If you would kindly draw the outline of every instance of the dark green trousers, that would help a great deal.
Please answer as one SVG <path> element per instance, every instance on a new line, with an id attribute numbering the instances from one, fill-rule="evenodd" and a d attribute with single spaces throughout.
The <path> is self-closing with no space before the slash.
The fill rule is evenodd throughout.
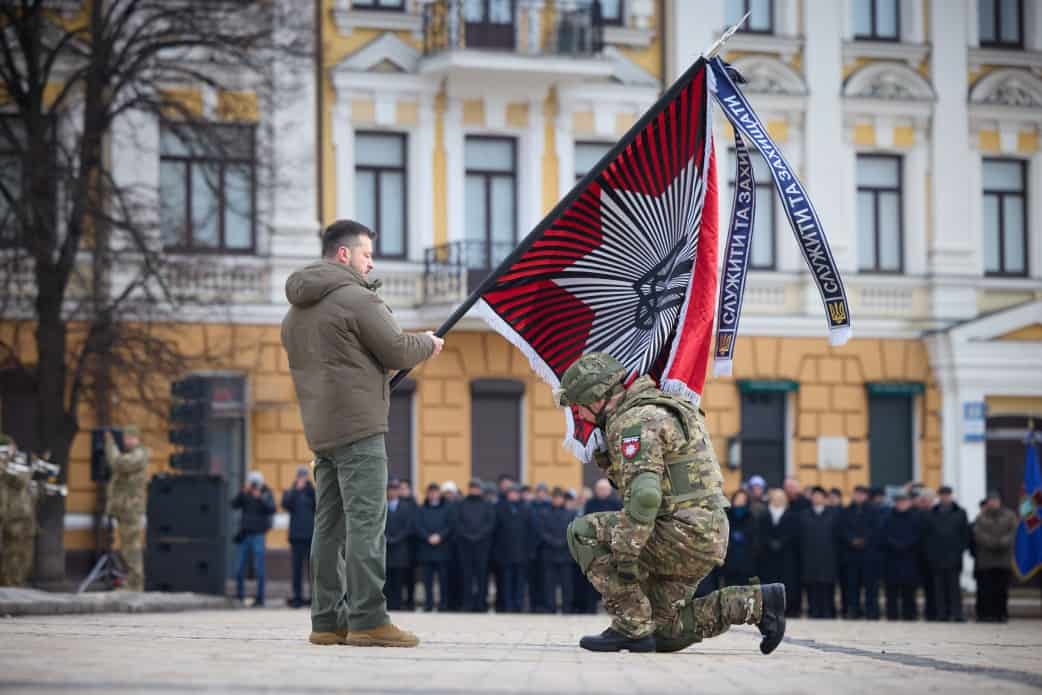
<path id="1" fill-rule="evenodd" d="M 386 490 L 388 473 L 384 434 L 379 434 L 327 451 L 317 452 L 314 473 L 317 491 L 315 524 L 311 552 L 311 564 L 313 581 L 312 626 L 313 631 L 355 630 L 370 629 L 389 622 L 384 593 L 386 558 L 385 528 L 387 515 Z"/>

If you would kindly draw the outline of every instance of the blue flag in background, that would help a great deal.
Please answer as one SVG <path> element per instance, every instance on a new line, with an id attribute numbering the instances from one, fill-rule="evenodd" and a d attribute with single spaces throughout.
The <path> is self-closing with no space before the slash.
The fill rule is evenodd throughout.
<path id="1" fill-rule="evenodd" d="M 1032 441 L 1028 443 L 1025 464 L 1024 481 L 1020 503 L 1018 510 L 1020 519 L 1017 531 L 1014 558 L 1014 569 L 1021 580 L 1027 579 L 1042 569 L 1042 479 L 1037 448 Z"/>

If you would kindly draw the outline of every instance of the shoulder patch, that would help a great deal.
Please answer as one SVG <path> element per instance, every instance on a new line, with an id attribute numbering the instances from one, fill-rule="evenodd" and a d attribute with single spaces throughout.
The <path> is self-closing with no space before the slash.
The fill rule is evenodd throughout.
<path id="1" fill-rule="evenodd" d="M 642 427 L 638 426 L 625 428 L 621 434 L 621 453 L 624 460 L 629 461 L 634 461 L 640 456 Z"/>

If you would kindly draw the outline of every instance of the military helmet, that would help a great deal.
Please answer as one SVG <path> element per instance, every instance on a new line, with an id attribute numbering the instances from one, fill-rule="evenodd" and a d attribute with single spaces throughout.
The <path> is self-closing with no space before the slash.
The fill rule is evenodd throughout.
<path id="1" fill-rule="evenodd" d="M 574 362 L 565 372 L 560 382 L 560 388 L 554 391 L 560 406 L 578 405 L 589 405 L 608 396 L 617 384 L 621 382 L 627 372 L 623 364 L 609 354 L 601 352 L 592 352 L 584 355 Z"/>

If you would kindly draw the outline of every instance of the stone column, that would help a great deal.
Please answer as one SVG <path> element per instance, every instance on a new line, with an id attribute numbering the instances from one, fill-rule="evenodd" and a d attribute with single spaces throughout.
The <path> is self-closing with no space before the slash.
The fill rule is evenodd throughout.
<path id="1" fill-rule="evenodd" d="M 935 111 L 940 117 L 933 119 L 930 158 L 932 181 L 931 189 L 934 232 L 928 248 L 928 269 L 934 278 L 931 289 L 932 312 L 936 318 L 953 320 L 970 318 L 976 314 L 975 289 L 964 280 L 966 276 L 979 275 L 979 234 L 974 234 L 980 225 L 974 222 L 972 200 L 980 197 L 980 187 L 971 185 L 971 177 L 967 175 L 967 164 L 975 161 L 979 170 L 979 157 L 971 151 L 967 105 L 967 14 L 935 2 L 930 4 L 931 73 L 937 97 Z"/>

